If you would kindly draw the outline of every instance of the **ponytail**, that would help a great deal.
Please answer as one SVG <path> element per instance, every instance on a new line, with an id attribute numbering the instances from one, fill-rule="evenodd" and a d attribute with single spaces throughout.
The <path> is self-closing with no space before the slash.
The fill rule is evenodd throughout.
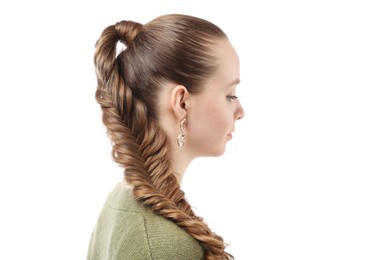
<path id="1" fill-rule="evenodd" d="M 95 96 L 102 109 L 103 122 L 107 128 L 107 132 L 112 142 L 112 154 L 114 161 L 123 167 L 126 182 L 133 186 L 132 192 L 134 197 L 137 201 L 157 214 L 174 222 L 200 243 L 204 250 L 206 259 L 234 259 L 231 255 L 225 252 L 225 245 L 222 238 L 211 231 L 202 218 L 195 215 L 183 192 L 175 175 L 172 171 L 168 155 L 167 137 L 158 124 L 151 105 L 155 103 L 152 96 L 158 91 L 157 86 L 161 80 L 177 80 L 163 77 L 155 72 L 155 68 L 151 62 L 161 65 L 164 61 L 164 55 L 157 55 L 160 61 L 153 57 L 142 63 L 146 59 L 143 55 L 147 54 L 146 50 L 138 50 L 137 48 L 147 48 L 142 44 L 148 44 L 148 39 L 153 38 L 149 43 L 148 48 L 152 44 L 158 45 L 159 50 L 168 51 L 173 45 L 164 45 L 160 42 L 156 43 L 156 39 L 165 39 L 172 40 L 172 35 L 166 36 L 153 37 L 153 32 L 146 32 L 145 26 L 131 21 L 122 21 L 105 28 L 97 42 L 94 58 L 97 80 L 97 88 Z M 198 23 L 199 27 L 206 24 L 204 31 L 197 38 L 188 40 L 193 45 L 196 40 L 207 41 L 205 35 L 211 35 L 216 34 L 220 37 L 225 37 L 222 31 L 217 27 L 203 20 L 181 16 L 171 16 L 175 19 L 188 19 L 185 24 L 190 27 L 194 23 Z M 213 65 L 206 66 L 205 59 L 210 59 L 210 65 L 212 60 L 206 51 L 205 44 L 199 43 L 200 48 L 195 48 L 195 52 L 185 51 L 193 55 L 203 56 L 202 65 L 196 64 L 192 66 L 201 68 L 195 76 L 193 82 L 198 82 L 202 78 L 202 73 L 208 75 Z M 120 40 L 127 48 L 117 56 L 116 47 Z M 158 34 L 159 21 L 154 21 L 150 26 Z M 168 68 L 166 74 L 178 73 L 178 69 Z M 162 17 L 165 22 L 169 17 Z M 200 84 L 192 84 L 194 88 Z M 155 54 L 152 49 L 147 50 Z"/>

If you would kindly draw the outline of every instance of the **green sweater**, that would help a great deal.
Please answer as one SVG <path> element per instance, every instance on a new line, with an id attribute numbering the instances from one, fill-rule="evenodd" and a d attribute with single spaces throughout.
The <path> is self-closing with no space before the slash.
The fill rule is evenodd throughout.
<path id="1" fill-rule="evenodd" d="M 194 260 L 203 259 L 203 250 L 196 240 L 189 235 L 182 229 L 172 222 L 164 218 L 141 206 L 131 195 L 131 189 L 120 183 L 114 189 L 108 197 L 101 212 L 92 234 L 89 246 L 87 260 Z"/>

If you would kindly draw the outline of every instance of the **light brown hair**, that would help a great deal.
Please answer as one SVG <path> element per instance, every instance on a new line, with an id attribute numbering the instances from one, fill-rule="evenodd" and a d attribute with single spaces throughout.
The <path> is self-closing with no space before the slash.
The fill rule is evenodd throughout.
<path id="1" fill-rule="evenodd" d="M 162 86 L 168 82 L 184 85 L 190 93 L 200 93 L 205 82 L 216 70 L 215 56 L 212 51 L 213 44 L 218 40 L 226 38 L 225 33 L 217 26 L 205 20 L 191 16 L 174 14 L 161 16 L 144 25 L 131 21 L 122 21 L 105 29 L 96 44 L 94 59 L 98 84 L 96 92 L 96 99 L 102 109 L 102 117 L 113 146 L 112 153 L 114 160 L 124 168 L 125 180 L 133 186 L 133 195 L 141 204 L 175 223 L 198 241 L 204 250 L 205 259 L 233 259 L 233 256 L 224 251 L 226 246 L 222 238 L 210 230 L 208 226 L 201 217 L 195 215 L 189 204 L 185 199 L 179 183 L 171 169 L 166 135 L 159 126 L 156 106 Z M 117 42 L 121 42 L 127 47 L 117 55 Z"/>

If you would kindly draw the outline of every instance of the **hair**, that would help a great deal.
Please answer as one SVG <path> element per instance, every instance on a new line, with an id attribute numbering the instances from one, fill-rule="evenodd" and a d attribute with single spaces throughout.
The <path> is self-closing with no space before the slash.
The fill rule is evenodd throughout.
<path id="1" fill-rule="evenodd" d="M 218 40 L 227 38 L 226 34 L 217 26 L 203 19 L 186 15 L 172 14 L 158 17 L 144 25 L 131 21 L 121 21 L 104 29 L 96 44 L 94 59 L 97 79 L 97 88 L 95 97 L 102 110 L 102 119 L 112 143 L 112 154 L 114 161 L 123 167 L 125 180 L 133 186 L 132 192 L 135 199 L 144 206 L 175 223 L 195 239 L 203 248 L 205 259 L 234 259 L 232 255 L 226 252 L 223 238 L 211 231 L 203 219 L 195 214 L 186 199 L 170 163 L 167 137 L 158 124 L 158 117 L 155 106 L 164 83 L 171 82 L 184 85 L 190 93 L 200 93 L 206 81 L 216 70 L 215 55 L 211 49 Z M 117 55 L 117 41 L 121 42 L 127 47 Z"/>

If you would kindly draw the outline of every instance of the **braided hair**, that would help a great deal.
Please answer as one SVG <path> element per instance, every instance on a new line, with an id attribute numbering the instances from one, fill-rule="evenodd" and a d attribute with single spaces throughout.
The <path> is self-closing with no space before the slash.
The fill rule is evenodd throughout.
<path id="1" fill-rule="evenodd" d="M 102 110 L 102 119 L 112 143 L 112 154 L 114 161 L 124 168 L 125 181 L 133 186 L 132 192 L 135 199 L 144 206 L 151 209 L 157 214 L 174 222 L 196 240 L 203 247 L 205 259 L 233 259 L 233 256 L 224 251 L 226 246 L 221 236 L 213 233 L 203 219 L 195 214 L 187 201 L 176 177 L 171 168 L 168 152 L 167 137 L 158 124 L 156 105 L 163 83 L 172 82 L 185 85 L 190 93 L 197 93 L 201 91 L 206 79 L 215 72 L 216 66 L 211 48 L 216 40 L 226 38 L 224 32 L 215 25 L 205 20 L 191 16 L 174 14 L 161 16 L 144 25 L 131 21 L 121 21 L 104 29 L 96 44 L 94 59 L 97 79 L 97 88 L 95 97 Z M 126 48 L 117 55 L 117 42 L 122 42 Z"/>

